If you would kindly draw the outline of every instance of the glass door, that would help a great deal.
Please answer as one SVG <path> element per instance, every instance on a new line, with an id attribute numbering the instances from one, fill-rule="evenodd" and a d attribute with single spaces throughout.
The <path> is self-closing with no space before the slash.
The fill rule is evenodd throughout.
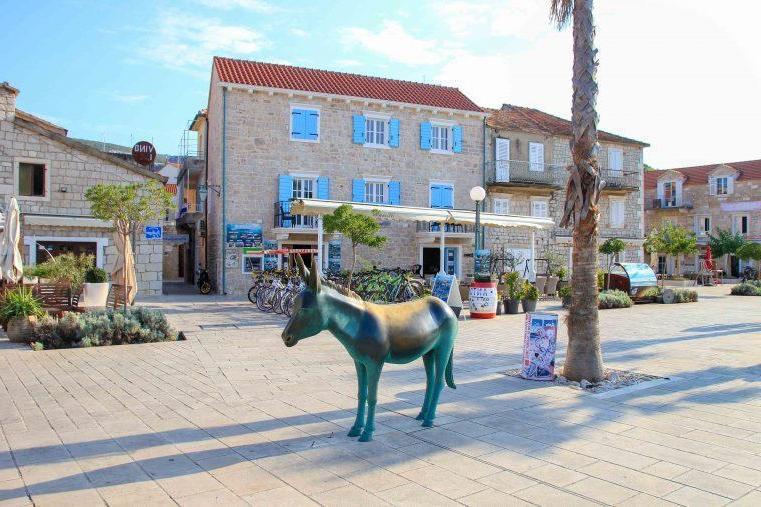
<path id="1" fill-rule="evenodd" d="M 292 184 L 292 197 L 295 199 L 310 199 L 314 198 L 315 179 L 309 178 L 304 178 L 294 177 Z M 314 227 L 314 217 L 310 216 L 293 215 L 293 226 L 301 228 L 310 228 Z"/>

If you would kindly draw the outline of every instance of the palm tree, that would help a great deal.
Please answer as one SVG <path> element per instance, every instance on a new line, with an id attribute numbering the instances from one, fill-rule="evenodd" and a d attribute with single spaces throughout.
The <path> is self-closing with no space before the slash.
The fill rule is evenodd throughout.
<path id="1" fill-rule="evenodd" d="M 551 0 L 550 17 L 560 30 L 573 20 L 573 78 L 572 123 L 573 137 L 571 148 L 573 162 L 568 168 L 569 174 L 564 211 L 560 226 L 566 227 L 573 223 L 573 252 L 572 301 L 567 322 L 569 339 L 563 375 L 572 380 L 582 380 L 597 381 L 603 378 L 603 363 L 599 335 L 597 298 L 598 292 L 596 275 L 599 211 L 597 204 L 604 182 L 600 178 L 597 159 L 598 142 L 596 104 L 598 89 L 596 79 L 597 61 L 594 43 L 593 0 Z"/>

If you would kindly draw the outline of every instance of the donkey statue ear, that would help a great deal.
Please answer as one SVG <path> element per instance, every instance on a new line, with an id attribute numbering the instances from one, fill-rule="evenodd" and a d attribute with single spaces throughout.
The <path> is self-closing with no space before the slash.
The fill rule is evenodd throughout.
<path id="1" fill-rule="evenodd" d="M 306 267 L 304 262 L 300 254 L 295 254 L 295 258 L 299 273 L 305 282 L 310 282 L 310 271 Z"/>
<path id="2" fill-rule="evenodd" d="M 317 262 L 315 256 L 313 256 L 312 261 L 311 269 L 309 271 L 309 285 L 314 293 L 319 293 L 321 286 L 321 276 Z"/>

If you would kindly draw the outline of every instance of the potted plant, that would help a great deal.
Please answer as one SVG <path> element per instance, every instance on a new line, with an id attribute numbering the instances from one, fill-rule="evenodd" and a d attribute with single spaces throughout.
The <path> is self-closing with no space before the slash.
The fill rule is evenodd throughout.
<path id="1" fill-rule="evenodd" d="M 506 313 L 511 314 L 515 314 L 519 313 L 519 307 L 522 294 L 522 288 L 520 282 L 520 277 L 518 271 L 512 271 L 505 276 L 505 280 L 506 290 L 504 294 L 504 304 Z"/>
<path id="2" fill-rule="evenodd" d="M 82 296 L 78 304 L 86 308 L 98 308 L 106 306 L 107 299 L 110 285 L 106 271 L 100 268 L 92 267 L 85 272 Z"/>
<path id="3" fill-rule="evenodd" d="M 562 304 L 563 308 L 569 308 L 571 304 L 572 289 L 570 284 L 566 284 L 559 289 L 558 292 L 562 300 Z"/>
<path id="4" fill-rule="evenodd" d="M 10 341 L 20 343 L 25 343 L 31 338 L 33 329 L 37 319 L 45 314 L 40 302 L 34 295 L 31 289 L 27 287 L 21 286 L 6 293 L 0 309 L 0 319 L 7 324 L 7 334 Z"/>
<path id="5" fill-rule="evenodd" d="M 539 297 L 538 289 L 527 281 L 525 281 L 523 286 L 522 293 L 522 300 L 521 300 L 523 311 L 527 313 L 530 312 L 534 312 L 536 309 L 537 301 Z"/>
<path id="6" fill-rule="evenodd" d="M 559 279 L 557 286 L 558 290 L 562 288 L 563 286 L 567 285 L 567 281 L 566 279 L 568 272 L 567 268 L 565 266 L 561 266 L 557 271 L 557 275 Z"/>

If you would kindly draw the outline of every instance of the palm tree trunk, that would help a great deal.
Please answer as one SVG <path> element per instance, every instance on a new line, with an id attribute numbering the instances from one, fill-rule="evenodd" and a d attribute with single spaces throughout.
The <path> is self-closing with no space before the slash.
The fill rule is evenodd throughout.
<path id="1" fill-rule="evenodd" d="M 563 373 L 568 379 L 596 381 L 603 378 L 603 365 L 599 334 L 596 270 L 599 212 L 597 204 L 602 186 L 597 165 L 597 122 L 596 101 L 598 89 L 596 81 L 597 59 L 594 45 L 593 0 L 575 0 L 573 8 L 573 48 L 574 52 L 572 120 L 573 132 L 572 150 L 573 165 L 569 167 L 570 175 L 567 190 L 565 210 L 561 226 L 567 226 L 573 218 L 573 295 L 567 323 L 569 340 Z"/>

